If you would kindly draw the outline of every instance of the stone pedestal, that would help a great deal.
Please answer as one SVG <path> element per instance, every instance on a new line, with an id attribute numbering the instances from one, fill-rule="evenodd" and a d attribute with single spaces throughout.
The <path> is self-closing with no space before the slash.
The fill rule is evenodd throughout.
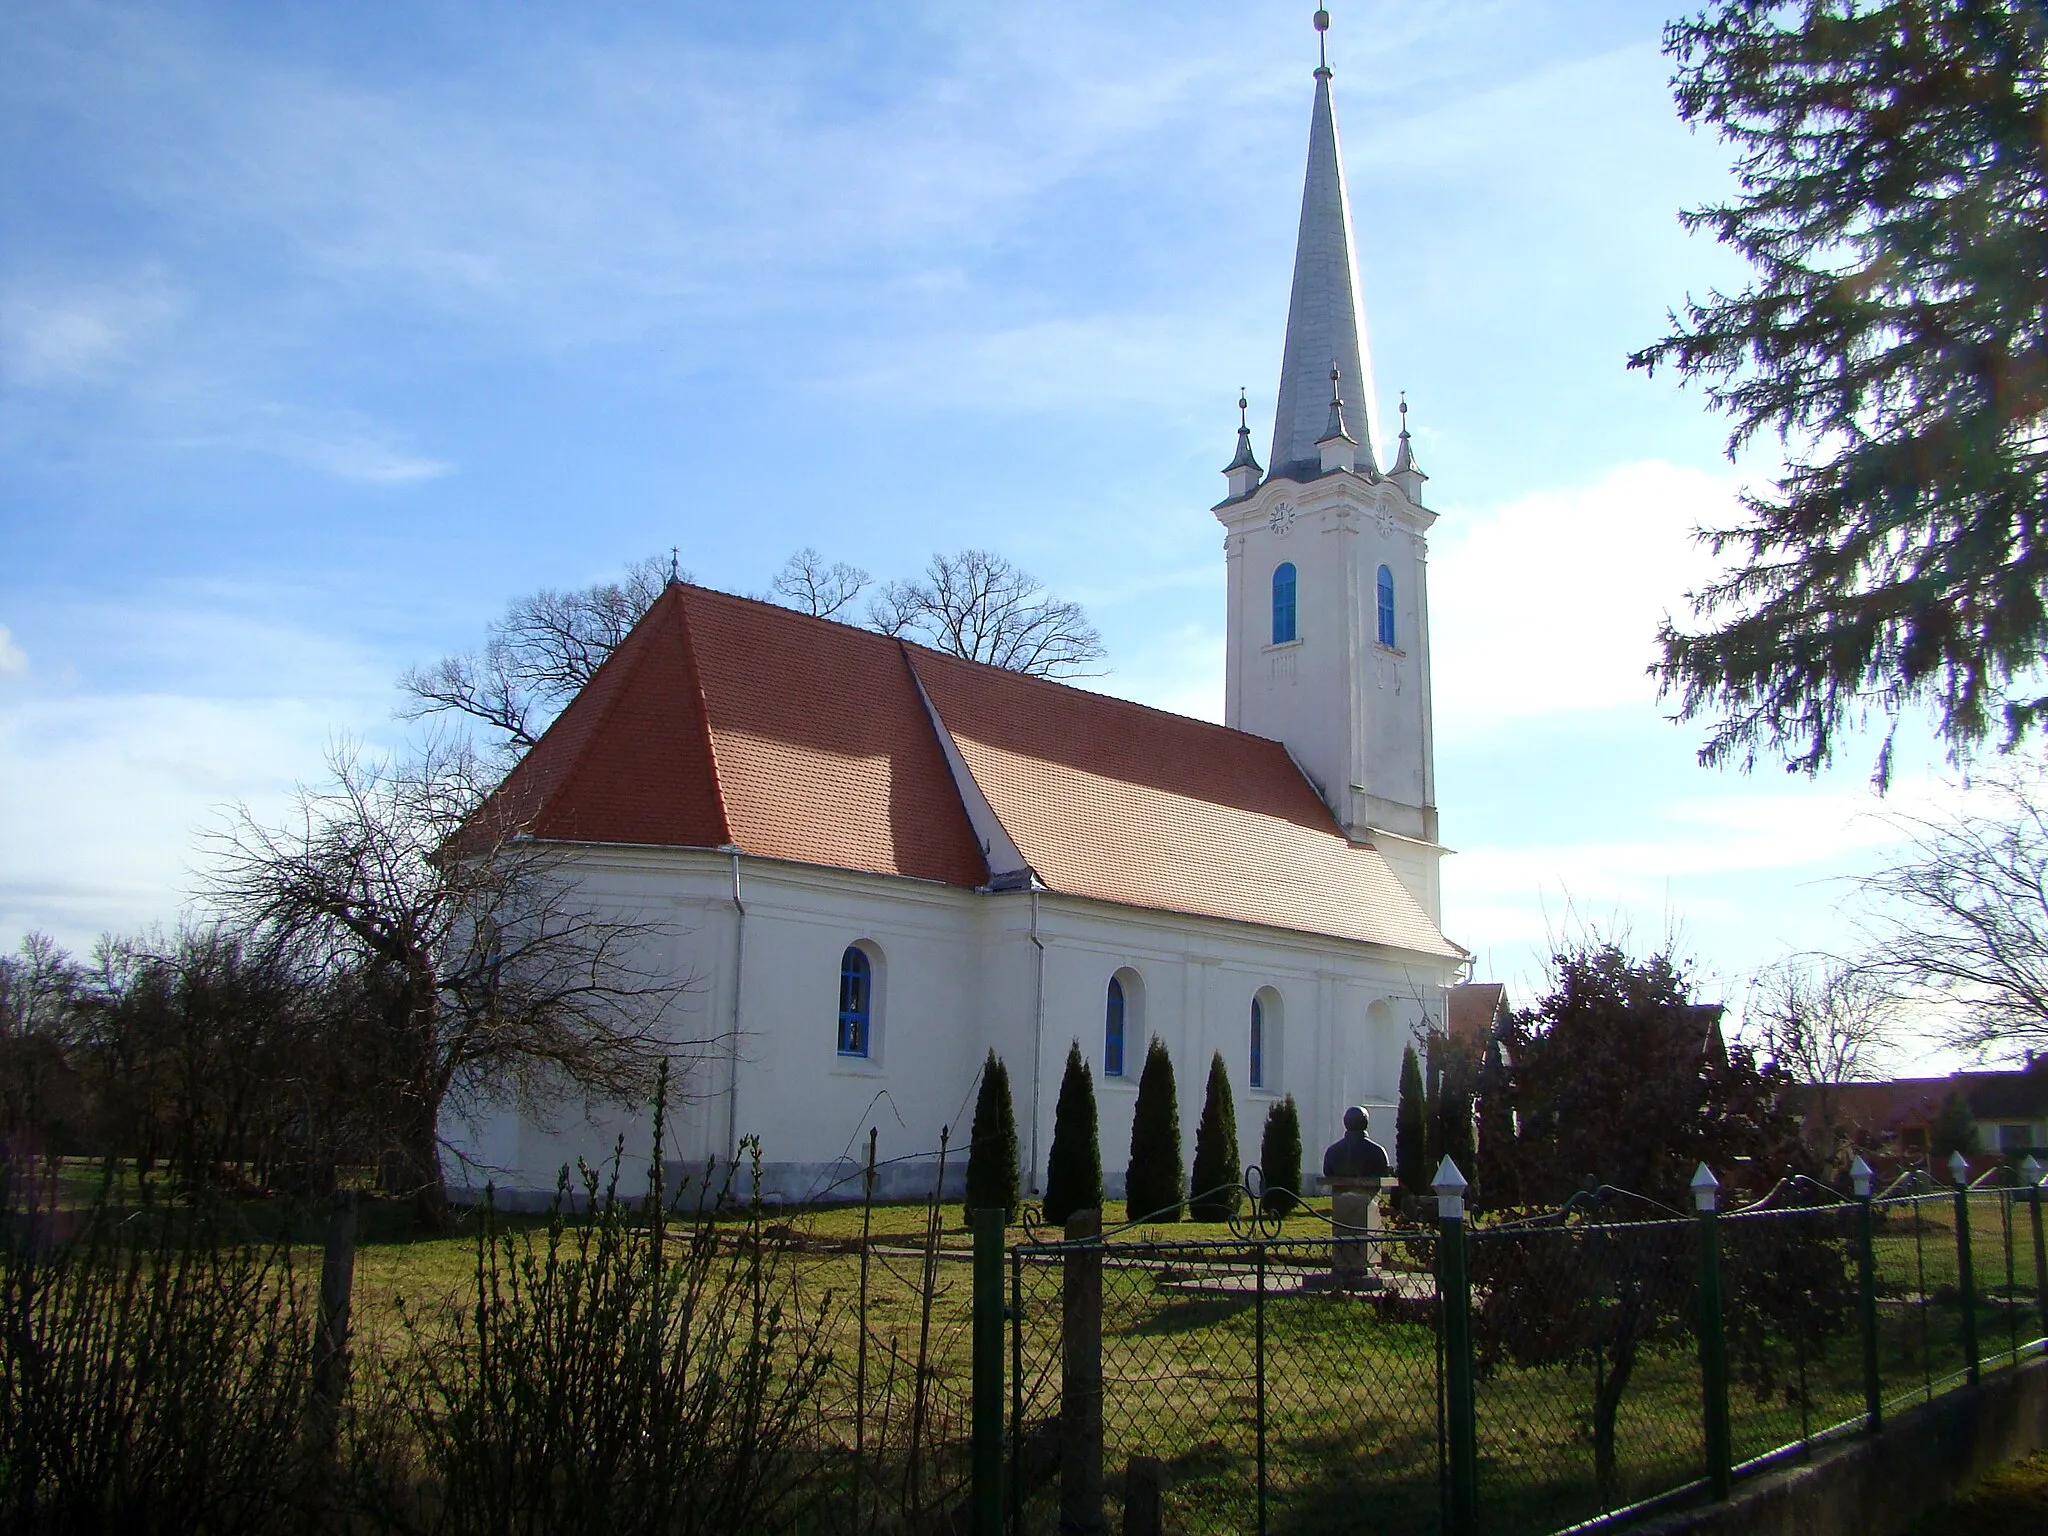
<path id="1" fill-rule="evenodd" d="M 1383 1283 L 1373 1271 L 1375 1245 L 1364 1238 L 1381 1230 L 1379 1197 L 1388 1180 L 1379 1178 L 1329 1177 L 1324 1180 L 1332 1195 L 1332 1218 L 1336 1231 L 1333 1247 L 1332 1286 L 1341 1289 L 1377 1289 Z"/>

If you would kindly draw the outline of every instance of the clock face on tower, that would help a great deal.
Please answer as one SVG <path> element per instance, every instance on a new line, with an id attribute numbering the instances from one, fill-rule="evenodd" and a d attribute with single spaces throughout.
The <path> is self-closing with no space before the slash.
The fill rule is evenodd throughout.
<path id="1" fill-rule="evenodd" d="M 1274 504 L 1269 514 L 1269 527 L 1276 536 L 1284 536 L 1291 530 L 1296 514 L 1296 510 L 1292 503 L 1283 499 Z"/>

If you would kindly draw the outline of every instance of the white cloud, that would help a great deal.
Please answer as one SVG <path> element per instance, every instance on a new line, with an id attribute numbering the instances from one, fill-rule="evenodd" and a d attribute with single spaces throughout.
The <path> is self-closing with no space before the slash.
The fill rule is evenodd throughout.
<path id="1" fill-rule="evenodd" d="M 1687 612 L 1685 595 L 1712 575 L 1713 561 L 1690 536 L 1693 528 L 1725 523 L 1737 512 L 1733 479 L 1655 460 L 1619 465 L 1588 486 L 1534 492 L 1492 509 L 1448 509 L 1438 526 L 1431 559 L 1430 598 L 1436 710 L 1440 736 L 1478 735 L 1518 720 L 1653 704 L 1658 690 L 1646 670 L 1656 656 L 1655 635 L 1663 617 Z"/>
<path id="2" fill-rule="evenodd" d="M 145 271 L 120 282 L 86 286 L 20 287 L 0 296 L 0 375 L 16 385 L 45 388 L 106 379 L 133 360 L 139 349 L 167 332 L 185 307 L 182 299 L 155 271 Z"/>
<path id="3" fill-rule="evenodd" d="M 338 478 L 372 484 L 396 485 L 436 479 L 453 471 L 450 463 L 410 451 L 395 433 L 354 411 L 311 411 L 270 402 L 244 411 L 238 422 L 221 430 L 211 441 L 280 457 Z"/>
<path id="4" fill-rule="evenodd" d="M 29 660 L 24 650 L 13 640 L 9 628 L 0 624 L 0 676 L 25 676 L 29 669 Z"/>
<path id="5" fill-rule="evenodd" d="M 320 702 L 285 699 L 226 700 L 159 694 L 36 700 L 0 710 L 0 780 L 10 787 L 0 807 L 0 935 L 43 928 L 73 947 L 86 947 L 99 932 L 176 921 L 197 859 L 197 834 L 229 802 L 248 799 L 260 812 L 275 813 L 296 777 L 315 777 L 333 717 Z"/>

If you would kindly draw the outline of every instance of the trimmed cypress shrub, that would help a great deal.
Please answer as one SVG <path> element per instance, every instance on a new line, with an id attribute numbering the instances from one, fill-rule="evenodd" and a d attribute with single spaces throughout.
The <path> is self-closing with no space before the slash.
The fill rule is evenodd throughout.
<path id="1" fill-rule="evenodd" d="M 1071 1046 L 1057 1103 L 1042 1209 L 1047 1221 L 1061 1226 L 1075 1211 L 1101 1208 L 1103 1201 L 1097 1112 L 1092 1076 L 1076 1041 Z"/>
<path id="2" fill-rule="evenodd" d="M 1000 1208 L 1005 1212 L 1005 1222 L 1015 1221 L 1021 1195 L 1018 1159 L 1019 1147 L 1007 1067 L 991 1047 L 985 1061 L 972 1124 L 972 1135 L 966 1174 L 965 1211 L 970 1222 L 974 1210 Z"/>
<path id="3" fill-rule="evenodd" d="M 1149 1042 L 1135 1106 L 1126 1183 L 1127 1218 L 1147 1218 L 1178 1222 L 1182 1215 L 1184 1168 L 1174 1072 L 1170 1056 L 1162 1041 L 1155 1036 Z"/>
<path id="4" fill-rule="evenodd" d="M 1427 1109 L 1421 1067 L 1415 1047 L 1411 1044 L 1404 1049 L 1401 1069 L 1396 1134 L 1396 1174 L 1401 1192 L 1419 1197 L 1429 1194 L 1429 1169 L 1427 1165 Z"/>
<path id="5" fill-rule="evenodd" d="M 1298 1108 L 1290 1094 L 1269 1109 L 1262 1133 L 1260 1163 L 1263 1179 L 1262 1206 L 1268 1216 L 1285 1217 L 1298 1202 L 1302 1181 L 1302 1147 Z"/>
<path id="6" fill-rule="evenodd" d="M 1235 1215 L 1241 1202 L 1241 1168 L 1233 1095 L 1221 1052 L 1213 1054 L 1206 1086 L 1204 1104 L 1196 1135 L 1190 1190 L 1189 1214 L 1196 1221 L 1226 1221 Z"/>

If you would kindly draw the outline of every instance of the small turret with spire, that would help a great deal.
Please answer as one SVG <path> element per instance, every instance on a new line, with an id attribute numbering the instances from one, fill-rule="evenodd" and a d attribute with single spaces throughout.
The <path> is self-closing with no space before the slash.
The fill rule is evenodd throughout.
<path id="1" fill-rule="evenodd" d="M 1419 467 L 1415 459 L 1407 423 L 1408 408 L 1404 391 L 1399 402 L 1400 426 L 1396 459 L 1387 479 L 1399 487 L 1411 504 L 1421 507 L 1422 484 L 1428 477 Z"/>
<path id="2" fill-rule="evenodd" d="M 1331 392 L 1326 426 L 1323 436 L 1317 440 L 1321 472 L 1326 474 L 1339 470 L 1349 471 L 1355 467 L 1358 444 L 1346 427 L 1341 389 L 1342 371 L 1334 362 L 1330 370 Z"/>
<path id="3" fill-rule="evenodd" d="M 1263 471 L 1252 451 L 1248 419 L 1248 395 L 1241 386 L 1239 401 L 1240 419 L 1235 456 L 1224 469 L 1229 489 L 1229 499 L 1236 500 L 1248 495 L 1259 486 Z"/>

